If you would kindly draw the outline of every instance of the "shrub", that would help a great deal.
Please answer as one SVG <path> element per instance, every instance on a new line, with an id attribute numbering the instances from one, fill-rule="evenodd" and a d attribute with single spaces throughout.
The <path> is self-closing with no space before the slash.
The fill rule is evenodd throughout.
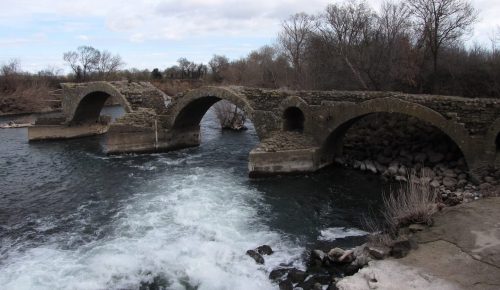
<path id="1" fill-rule="evenodd" d="M 437 193 L 426 180 L 426 178 L 420 178 L 414 174 L 411 174 L 408 178 L 408 182 L 404 184 L 396 191 L 391 191 L 388 195 L 384 196 L 383 201 L 384 206 L 383 213 L 386 222 L 390 230 L 394 231 L 401 227 L 416 223 L 430 225 L 432 222 L 432 216 L 437 210 L 436 200 L 437 198 Z"/>

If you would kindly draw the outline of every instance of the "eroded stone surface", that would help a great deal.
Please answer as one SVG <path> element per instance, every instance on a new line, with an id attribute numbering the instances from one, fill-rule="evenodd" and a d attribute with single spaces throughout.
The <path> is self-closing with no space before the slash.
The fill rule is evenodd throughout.
<path id="1" fill-rule="evenodd" d="M 447 209 L 436 215 L 434 226 L 427 230 L 416 233 L 416 237 L 419 242 L 419 249 L 410 252 L 408 256 L 397 260 L 387 260 L 370 262 L 369 267 L 362 269 L 359 273 L 345 279 L 338 283 L 339 289 L 347 290 L 362 289 L 372 289 L 376 286 L 380 289 L 477 289 L 486 290 L 500 289 L 500 197 L 495 197 L 481 200 Z M 374 279 L 378 282 L 369 282 Z"/>

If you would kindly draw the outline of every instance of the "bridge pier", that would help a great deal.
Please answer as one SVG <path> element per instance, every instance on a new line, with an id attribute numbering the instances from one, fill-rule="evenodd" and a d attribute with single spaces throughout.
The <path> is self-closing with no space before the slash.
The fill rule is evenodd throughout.
<path id="1" fill-rule="evenodd" d="M 191 147 L 195 147 L 200 145 L 200 130 L 191 130 L 181 131 L 167 130 L 161 127 L 139 127 L 126 124 L 112 124 L 105 136 L 104 148 L 103 149 L 105 153 L 110 154 L 128 153 L 162 152 Z"/>
<path id="2" fill-rule="evenodd" d="M 295 174 L 315 172 L 325 166 L 321 161 L 319 148 L 309 148 L 305 149 L 288 150 L 273 152 L 263 152 L 258 149 L 255 149 L 250 152 L 248 168 L 249 168 L 249 176 L 253 178 L 285 174 Z"/>
<path id="3" fill-rule="evenodd" d="M 84 137 L 98 135 L 106 133 L 108 130 L 111 119 L 106 116 L 101 116 L 97 122 L 91 123 L 74 124 L 72 125 L 65 123 L 63 118 L 59 116 L 49 116 L 40 118 L 37 120 L 34 126 L 28 128 L 28 140 L 30 141 L 56 140 L 61 139 L 68 139 Z"/>
<path id="4" fill-rule="evenodd" d="M 98 135 L 106 133 L 109 127 L 107 124 L 101 124 L 97 123 L 95 124 L 91 124 L 75 126 L 57 125 L 41 125 L 30 127 L 28 129 L 28 137 L 29 141 L 55 140 L 60 139 L 68 139 L 84 137 Z"/>

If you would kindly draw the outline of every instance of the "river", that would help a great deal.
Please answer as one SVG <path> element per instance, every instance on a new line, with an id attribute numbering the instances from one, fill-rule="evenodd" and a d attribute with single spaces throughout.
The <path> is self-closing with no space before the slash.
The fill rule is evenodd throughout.
<path id="1" fill-rule="evenodd" d="M 131 154 L 107 157 L 100 151 L 101 137 L 36 143 L 27 143 L 27 129 L 0 129 L 0 289 L 137 289 L 151 282 L 168 289 L 277 289 L 277 285 L 268 280 L 269 271 L 281 265 L 291 265 L 304 269 L 307 251 L 326 242 L 348 247 L 361 243 L 360 221 L 363 215 L 380 206 L 382 184 L 378 177 L 342 168 L 334 168 L 304 176 L 289 176 L 252 180 L 247 177 L 248 152 L 259 142 L 251 123 L 247 132 L 221 132 L 213 114 L 210 110 L 202 121 L 202 143 L 200 147 L 159 154 Z M 272 256 L 265 256 L 266 265 L 258 265 L 244 252 L 266 243 L 276 251 Z M 107 113 L 116 114 L 116 108 L 107 108 Z"/>

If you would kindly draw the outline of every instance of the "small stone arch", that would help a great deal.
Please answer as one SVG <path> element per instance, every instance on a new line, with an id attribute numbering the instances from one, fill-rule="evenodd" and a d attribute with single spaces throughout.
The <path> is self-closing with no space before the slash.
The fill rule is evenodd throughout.
<path id="1" fill-rule="evenodd" d="M 286 131 L 300 132 L 301 134 L 304 130 L 304 126 L 305 118 L 303 111 L 297 107 L 288 107 L 283 113 L 283 130 Z"/>
<path id="2" fill-rule="evenodd" d="M 376 113 L 397 113 L 417 118 L 437 128 L 452 140 L 461 151 L 469 168 L 475 162 L 475 154 L 470 148 L 470 137 L 468 132 L 463 126 L 445 118 L 443 115 L 429 108 L 419 104 L 406 101 L 395 98 L 390 97 L 369 100 L 358 104 L 347 104 L 336 109 L 339 114 L 334 119 L 333 124 L 328 131 L 321 143 L 323 152 L 329 155 L 331 155 L 342 151 L 342 138 L 350 127 L 360 119 L 368 115 Z"/>
<path id="3" fill-rule="evenodd" d="M 105 103 L 112 96 L 124 109 L 127 113 L 132 111 L 130 105 L 124 96 L 119 91 L 109 84 L 105 82 L 99 82 L 84 86 L 80 89 L 73 87 L 76 85 L 63 84 L 64 97 L 63 102 L 63 110 L 67 118 L 66 120 L 68 124 L 81 123 L 89 123 L 96 122 Z"/>
<path id="4" fill-rule="evenodd" d="M 172 107 L 168 108 L 168 117 L 166 126 L 174 130 L 190 129 L 199 127 L 201 120 L 210 107 L 220 100 L 226 100 L 237 106 L 241 110 L 244 112 L 247 118 L 253 121 L 254 115 L 254 111 L 245 97 L 228 88 L 214 87 L 206 87 L 203 88 L 192 90 L 181 96 L 179 98 Z"/>
<path id="5" fill-rule="evenodd" d="M 301 98 L 297 96 L 291 96 L 282 101 L 279 108 L 281 113 L 281 129 L 284 131 L 289 131 L 302 132 L 306 131 L 309 125 L 309 107 L 307 103 Z"/>

